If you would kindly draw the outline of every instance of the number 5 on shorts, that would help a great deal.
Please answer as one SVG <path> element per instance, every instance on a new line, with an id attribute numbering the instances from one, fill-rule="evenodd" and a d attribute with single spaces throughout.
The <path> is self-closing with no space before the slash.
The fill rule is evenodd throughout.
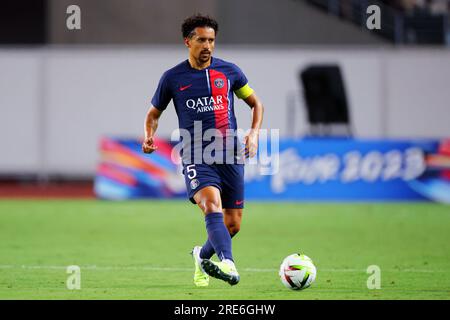
<path id="1" fill-rule="evenodd" d="M 190 165 L 186 166 L 187 171 L 188 175 L 188 178 L 191 179 L 195 178 L 197 174 L 196 170 L 195 169 L 195 164 Z"/>

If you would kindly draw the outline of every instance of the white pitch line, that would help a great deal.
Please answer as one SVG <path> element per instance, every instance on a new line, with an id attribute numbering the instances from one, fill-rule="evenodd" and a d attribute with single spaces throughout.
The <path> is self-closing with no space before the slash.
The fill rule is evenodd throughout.
<path id="1" fill-rule="evenodd" d="M 106 271 L 110 270 L 141 271 L 168 271 L 191 272 L 193 268 L 178 268 L 168 267 L 146 266 L 105 266 L 88 265 L 84 266 L 78 266 L 83 270 L 91 270 Z M 0 269 L 34 269 L 53 270 L 51 269 L 65 270 L 68 266 L 40 265 L 0 265 Z M 446 270 L 438 270 L 416 269 L 389 269 L 383 271 L 390 272 L 399 272 L 422 273 L 446 273 L 450 271 Z M 317 271 L 330 272 L 338 272 L 361 273 L 366 273 L 366 270 L 362 269 L 334 269 L 324 268 Z M 243 268 L 242 271 L 247 272 L 255 272 L 259 273 L 270 272 L 278 272 L 278 269 Z"/>

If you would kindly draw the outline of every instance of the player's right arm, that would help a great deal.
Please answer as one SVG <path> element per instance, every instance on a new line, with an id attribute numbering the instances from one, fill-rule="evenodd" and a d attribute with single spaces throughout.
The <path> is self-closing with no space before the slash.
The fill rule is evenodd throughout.
<path id="1" fill-rule="evenodd" d="M 151 102 L 151 106 L 148 111 L 146 116 L 144 129 L 145 133 L 144 141 L 142 145 L 142 149 L 144 153 L 151 153 L 158 149 L 154 142 L 154 135 L 157 129 L 158 125 L 158 121 L 162 113 L 166 108 L 172 98 L 171 90 L 169 84 L 168 76 L 168 72 L 165 72 L 162 76 L 158 84 L 158 86 L 154 95 Z"/>
<path id="2" fill-rule="evenodd" d="M 144 153 L 151 153 L 155 151 L 158 147 L 154 143 L 153 138 L 158 126 L 158 121 L 162 113 L 163 112 L 152 105 L 149 109 L 146 116 L 145 123 L 144 132 L 145 130 L 145 135 L 144 140 L 142 145 L 142 149 Z"/>

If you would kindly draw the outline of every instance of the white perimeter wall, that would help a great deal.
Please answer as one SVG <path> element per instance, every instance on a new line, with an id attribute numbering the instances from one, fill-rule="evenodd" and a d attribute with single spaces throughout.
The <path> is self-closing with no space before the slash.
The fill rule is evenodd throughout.
<path id="1" fill-rule="evenodd" d="M 101 135 L 111 135 L 137 137 L 142 136 L 144 117 L 160 76 L 166 70 L 187 57 L 183 47 L 164 47 L 96 48 L 0 49 L 0 173 L 29 173 L 93 174 L 98 160 L 97 146 Z M 292 132 L 301 136 L 307 129 L 298 76 L 298 71 L 310 63 L 336 63 L 342 66 L 356 137 L 391 138 L 450 137 L 450 51 L 441 50 L 389 49 L 384 50 L 353 48 L 337 49 L 288 47 L 279 50 L 261 47 L 243 48 L 228 48 L 217 49 L 215 56 L 237 63 L 246 74 L 251 84 L 264 103 L 266 109 L 264 128 L 279 128 L 282 136 Z M 172 105 L 168 107 L 160 122 L 158 135 L 168 137 L 177 126 L 177 119 Z M 240 128 L 249 128 L 250 114 L 246 105 L 236 99 L 235 108 Z M 288 96 L 296 96 L 295 113 L 287 107 Z M 286 129 L 288 117 L 296 120 L 295 128 Z"/>

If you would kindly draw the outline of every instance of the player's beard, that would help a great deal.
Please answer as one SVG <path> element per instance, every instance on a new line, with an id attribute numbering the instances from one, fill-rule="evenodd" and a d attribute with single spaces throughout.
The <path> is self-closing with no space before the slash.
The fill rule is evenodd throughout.
<path id="1" fill-rule="evenodd" d="M 211 53 L 209 52 L 201 52 L 199 56 L 199 61 L 203 63 L 205 63 L 209 61 L 211 56 Z"/>

